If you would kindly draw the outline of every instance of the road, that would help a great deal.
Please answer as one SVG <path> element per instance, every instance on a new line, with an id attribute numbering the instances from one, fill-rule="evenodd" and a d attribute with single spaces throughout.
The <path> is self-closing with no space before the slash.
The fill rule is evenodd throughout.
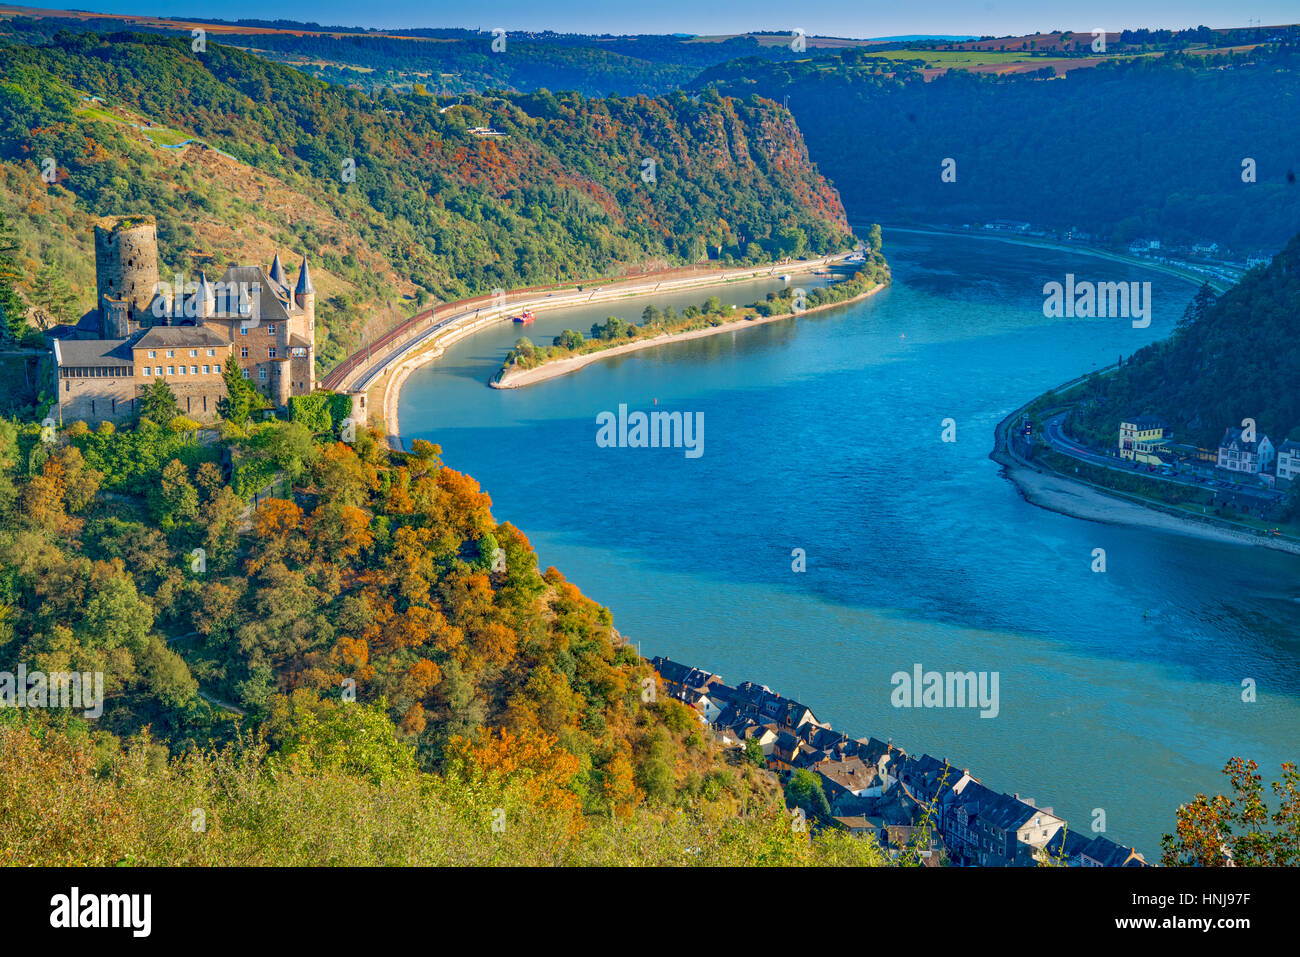
<path id="1" fill-rule="evenodd" d="M 653 279 L 625 284 L 602 285 L 592 289 L 577 288 L 512 299 L 508 293 L 500 304 L 482 303 L 464 308 L 440 318 L 408 339 L 402 340 L 385 356 L 348 374 L 336 387 L 337 391 L 363 391 L 397 359 L 441 334 L 453 331 L 461 326 L 473 326 L 480 322 L 501 320 L 530 309 L 535 312 L 558 309 L 591 303 L 650 295 L 655 293 L 716 285 L 724 281 L 810 271 L 847 259 L 852 253 L 846 252 L 818 259 L 710 272 L 678 278 Z"/>
<path id="2" fill-rule="evenodd" d="M 1173 476 L 1162 475 L 1158 472 L 1148 472 L 1139 464 L 1120 464 L 1123 460 L 1100 453 L 1081 444 L 1065 435 L 1062 428 L 1067 413 L 1061 412 L 1044 421 L 1043 439 L 1054 450 L 1075 459 L 1115 471 L 1130 474 L 1137 474 L 1153 480 L 1199 489 L 1207 489 L 1216 495 L 1239 495 L 1249 497 L 1264 505 L 1275 505 L 1285 497 L 1281 493 L 1261 487 L 1253 487 L 1226 483 L 1217 485 L 1208 477 L 1213 474 L 1212 470 L 1205 470 L 1205 479 L 1186 478 L 1181 475 Z"/>

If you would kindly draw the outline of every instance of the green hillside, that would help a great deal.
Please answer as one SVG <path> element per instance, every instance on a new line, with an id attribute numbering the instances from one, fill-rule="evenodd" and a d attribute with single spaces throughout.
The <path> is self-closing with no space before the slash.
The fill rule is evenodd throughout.
<path id="1" fill-rule="evenodd" d="M 320 312 L 327 335 L 317 352 L 327 367 L 356 345 L 366 311 L 404 295 L 449 299 L 506 288 L 711 258 L 731 262 L 842 248 L 850 235 L 839 198 L 813 167 L 792 116 L 771 104 L 749 104 L 716 96 L 590 100 L 574 93 L 466 97 L 454 108 L 428 96 L 369 95 L 320 82 L 297 71 L 215 43 L 198 55 L 183 41 L 142 34 L 60 34 L 43 47 L 0 41 L 0 158 L 9 188 L 1 197 L 18 224 L 30 273 L 44 261 L 81 259 L 77 290 L 85 300 L 89 235 L 53 236 L 36 224 L 49 212 L 65 222 L 93 215 L 151 212 L 157 216 L 165 266 L 195 265 L 212 256 L 210 236 L 264 245 L 262 221 L 269 220 L 289 252 L 304 251 L 340 282 Z M 167 149 L 130 123 L 181 132 L 212 148 Z M 38 174 L 47 156 L 57 164 L 57 185 L 47 186 Z"/>
<path id="2" fill-rule="evenodd" d="M 1031 73 L 1003 76 L 952 71 L 929 80 L 913 65 L 856 51 L 801 62 L 773 63 L 749 59 L 706 69 L 694 86 L 741 97 L 754 94 L 789 104 L 822 171 L 837 185 L 853 220 L 957 225 L 1016 219 L 1060 230 L 1075 228 L 1119 244 L 1154 236 L 1167 245 L 1214 241 L 1244 256 L 1283 245 L 1300 222 L 1300 62 L 1296 46 L 1283 44 L 1228 56 L 1208 57 L 1174 53 L 1117 60 L 1059 75 L 1052 65 Z M 956 181 L 941 180 L 941 163 L 955 160 Z M 1255 182 L 1243 182 L 1243 160 L 1253 159 Z"/>
<path id="3" fill-rule="evenodd" d="M 1193 301 L 1174 336 L 1136 352 L 1114 375 L 1093 378 L 1071 425 L 1078 432 L 1112 441 L 1121 415 L 1151 414 L 1162 418 L 1183 438 L 1213 448 L 1228 426 L 1240 426 L 1243 418 L 1255 419 L 1259 433 L 1268 434 L 1275 443 L 1300 429 L 1300 393 L 1294 386 L 1300 379 L 1300 236 L 1292 239 L 1267 267 L 1257 267 L 1212 305 L 1200 311 Z"/>

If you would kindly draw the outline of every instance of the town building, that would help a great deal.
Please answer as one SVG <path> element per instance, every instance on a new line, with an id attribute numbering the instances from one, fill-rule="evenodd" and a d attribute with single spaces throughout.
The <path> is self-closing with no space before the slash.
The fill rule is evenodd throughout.
<path id="1" fill-rule="evenodd" d="M 1088 836 L 1064 828 L 1049 841 L 1046 850 L 1051 857 L 1068 866 L 1089 867 L 1144 867 L 1149 866 L 1142 855 L 1133 848 L 1119 844 L 1100 835 Z"/>
<path id="2" fill-rule="evenodd" d="M 1143 415 L 1128 418 L 1120 422 L 1118 444 L 1120 458 L 1145 464 L 1159 465 L 1161 461 L 1158 453 L 1167 440 L 1164 423 L 1156 417 Z"/>
<path id="3" fill-rule="evenodd" d="M 233 355 L 244 377 L 277 408 L 284 408 L 292 396 L 310 394 L 315 388 L 315 289 L 305 259 L 292 285 L 276 255 L 270 266 L 230 266 L 215 284 L 201 272 L 196 282 L 159 281 L 156 224 L 152 217 L 106 217 L 95 225 L 97 305 L 75 326 L 61 326 L 51 331 L 58 383 L 58 411 L 62 421 L 84 420 L 88 423 L 129 418 L 138 411 L 138 401 L 147 386 L 160 378 L 171 388 L 183 413 L 201 422 L 217 417 L 217 402 L 227 394 L 222 370 Z"/>
<path id="4" fill-rule="evenodd" d="M 1226 431 L 1219 445 L 1217 467 L 1234 472 L 1254 475 L 1258 475 L 1269 470 L 1273 463 L 1275 456 L 1274 446 L 1266 435 L 1259 435 L 1256 440 L 1248 441 L 1244 438 L 1242 429 L 1229 427 Z"/>
<path id="5" fill-rule="evenodd" d="M 1300 442 L 1288 439 L 1284 441 L 1277 449 L 1276 466 L 1276 477 L 1280 480 L 1293 481 L 1300 476 Z"/>

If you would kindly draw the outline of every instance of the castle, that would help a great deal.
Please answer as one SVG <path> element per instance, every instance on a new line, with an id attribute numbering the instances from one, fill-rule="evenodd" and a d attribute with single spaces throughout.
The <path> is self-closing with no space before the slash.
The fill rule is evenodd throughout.
<path id="1" fill-rule="evenodd" d="M 233 354 L 244 376 L 277 407 L 285 407 L 291 397 L 315 390 L 315 291 L 305 258 L 292 288 L 276 255 L 270 266 L 230 266 L 215 284 L 201 273 L 197 282 L 159 281 L 156 224 L 152 216 L 102 218 L 94 227 L 97 304 L 77 325 L 50 330 L 57 369 L 59 415 L 62 422 L 82 420 L 89 424 L 132 417 L 145 387 L 162 378 L 176 395 L 182 413 L 201 422 L 217 418 L 217 401 L 227 393 L 222 371 Z"/>

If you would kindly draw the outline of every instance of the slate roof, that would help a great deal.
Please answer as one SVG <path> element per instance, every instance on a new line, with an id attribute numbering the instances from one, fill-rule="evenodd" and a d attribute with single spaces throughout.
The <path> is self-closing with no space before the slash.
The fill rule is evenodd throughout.
<path id="1" fill-rule="evenodd" d="M 55 341 L 55 351 L 58 364 L 62 367 L 114 367 L 129 366 L 133 364 L 133 355 L 130 347 L 131 339 L 60 339 Z"/>
<path id="2" fill-rule="evenodd" d="M 134 343 L 134 348 L 151 349 L 163 349 L 211 347 L 218 346 L 225 347 L 231 344 L 213 330 L 202 326 L 186 325 L 165 326 L 154 326 L 140 335 Z"/>

